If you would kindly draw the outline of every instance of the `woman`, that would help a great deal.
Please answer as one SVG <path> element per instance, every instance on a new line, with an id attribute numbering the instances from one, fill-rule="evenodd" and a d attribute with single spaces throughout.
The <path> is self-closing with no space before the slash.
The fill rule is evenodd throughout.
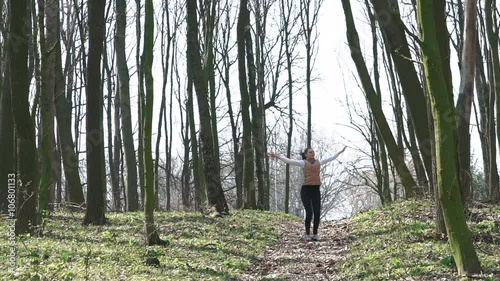
<path id="1" fill-rule="evenodd" d="M 340 152 L 326 159 L 319 161 L 315 159 L 315 151 L 311 148 L 306 148 L 302 154 L 301 152 L 302 160 L 290 159 L 271 152 L 267 154 L 273 158 L 277 158 L 288 164 L 295 165 L 303 167 L 304 181 L 301 190 L 301 199 L 303 203 L 306 214 L 305 221 L 305 228 L 306 232 L 305 237 L 305 241 L 315 241 L 319 240 L 318 235 L 318 229 L 320 220 L 321 198 L 319 186 L 321 185 L 320 172 L 320 166 L 332 161 L 345 151 L 346 147 L 344 147 Z M 313 228 L 313 232 L 311 237 L 310 230 L 311 221 L 314 214 Z"/>

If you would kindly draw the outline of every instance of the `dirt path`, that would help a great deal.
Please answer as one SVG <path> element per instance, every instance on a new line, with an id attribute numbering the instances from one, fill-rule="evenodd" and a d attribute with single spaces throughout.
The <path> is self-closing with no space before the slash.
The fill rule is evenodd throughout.
<path id="1" fill-rule="evenodd" d="M 320 241 L 314 242 L 306 242 L 304 239 L 303 223 L 294 223 L 287 226 L 280 242 L 275 246 L 269 249 L 264 255 L 251 269 L 247 271 L 243 280 L 313 280 L 317 281 L 322 280 L 340 280 L 336 276 L 334 269 L 334 265 L 345 258 L 345 253 L 349 240 L 349 220 L 341 220 L 343 221 L 323 222 L 320 226 Z"/>

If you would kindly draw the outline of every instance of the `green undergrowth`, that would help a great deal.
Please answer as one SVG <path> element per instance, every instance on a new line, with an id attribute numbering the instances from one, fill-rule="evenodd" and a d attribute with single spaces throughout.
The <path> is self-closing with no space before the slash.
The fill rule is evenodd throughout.
<path id="1" fill-rule="evenodd" d="M 500 280 L 500 207 L 478 208 L 473 208 L 468 223 L 472 233 L 474 244 L 482 266 L 483 272 L 476 276 L 468 277 L 458 277 L 453 258 L 446 238 L 436 232 L 432 207 L 430 202 L 425 200 L 398 202 L 378 210 L 371 210 L 361 213 L 352 219 L 351 233 L 353 240 L 348 247 L 348 252 L 345 262 L 336 266 L 342 276 L 342 280 L 471 280 L 484 280 L 489 281 Z"/>
<path id="2" fill-rule="evenodd" d="M 0 239 L 0 280 L 164 280 L 236 280 L 254 260 L 262 254 L 268 246 L 277 242 L 284 225 L 298 218 L 280 213 L 252 211 L 232 211 L 231 216 L 221 217 L 205 216 L 199 213 L 171 212 L 159 212 L 155 214 L 155 221 L 161 238 L 167 242 L 167 246 L 156 246 L 146 247 L 144 240 L 144 213 L 107 213 L 109 224 L 104 226 L 82 226 L 83 214 L 58 212 L 47 219 L 41 237 L 20 236 L 15 243 L 15 267 L 10 267 L 8 261 L 11 246 L 6 239 Z M 8 237 L 8 221 L 2 216 L 0 232 L 1 237 Z M 146 265 L 145 260 L 156 258 L 160 265 Z"/>

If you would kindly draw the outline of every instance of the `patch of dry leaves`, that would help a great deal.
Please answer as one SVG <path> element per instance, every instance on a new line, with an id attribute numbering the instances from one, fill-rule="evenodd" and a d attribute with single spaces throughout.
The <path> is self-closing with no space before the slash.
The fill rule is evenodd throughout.
<path id="1" fill-rule="evenodd" d="M 264 255 L 248 269 L 242 280 L 339 280 L 336 276 L 334 268 L 335 264 L 345 259 L 348 244 L 352 239 L 350 233 L 349 220 L 345 219 L 346 220 L 322 222 L 319 229 L 319 241 L 308 242 L 304 240 L 304 227 L 303 222 L 298 222 L 287 225 L 279 243 L 267 250 Z"/>

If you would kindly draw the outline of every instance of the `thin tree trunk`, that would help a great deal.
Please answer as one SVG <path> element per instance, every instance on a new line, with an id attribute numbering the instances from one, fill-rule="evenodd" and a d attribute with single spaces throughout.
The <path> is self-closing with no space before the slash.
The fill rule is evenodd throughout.
<path id="1" fill-rule="evenodd" d="M 193 88 L 192 75 L 188 74 L 188 78 L 187 93 L 188 94 L 187 111 L 189 122 L 191 148 L 192 158 L 193 174 L 195 189 L 195 209 L 200 210 L 206 202 L 207 198 L 206 191 L 204 183 L 204 177 L 202 171 L 202 162 L 199 155 L 198 150 L 199 147 L 197 137 L 197 133 L 195 123 L 194 107 L 193 98 Z"/>
<path id="2" fill-rule="evenodd" d="M 54 138 L 53 134 L 54 130 L 54 105 L 53 103 L 55 87 L 55 79 L 54 70 L 55 56 L 54 52 L 48 52 L 58 43 L 59 39 L 57 35 L 58 15 L 58 2 L 47 0 L 48 1 L 38 0 L 39 16 L 38 22 L 40 35 L 41 73 L 40 101 L 41 125 L 41 137 L 40 150 L 42 162 L 39 197 L 39 205 L 40 211 L 49 211 L 49 198 L 50 198 L 55 186 L 55 177 L 53 165 Z M 47 34 L 45 34 L 45 18 L 47 24 L 46 26 Z"/>
<path id="3" fill-rule="evenodd" d="M 137 160 L 135 152 L 131 116 L 132 113 L 130 105 L 130 79 L 126 56 L 126 45 L 125 41 L 126 37 L 126 0 L 116 0 L 116 26 L 115 43 L 116 59 L 118 82 L 117 88 L 118 88 L 120 103 L 120 111 L 122 127 L 124 154 L 125 152 L 126 173 L 127 177 L 126 184 L 126 192 L 125 203 L 127 211 L 137 211 L 139 208 L 138 200 L 139 202 L 137 187 Z"/>
<path id="4" fill-rule="evenodd" d="M 491 176 L 491 171 L 489 155 L 488 132 L 488 119 L 489 89 L 486 80 L 483 62 L 484 62 L 478 35 L 476 32 L 476 56 L 475 60 L 476 66 L 476 72 L 475 81 L 477 96 L 480 118 L 479 126 L 477 128 L 481 144 L 482 156 L 483 161 L 484 181 L 486 188 L 485 196 L 480 200 L 487 200 L 488 196 L 488 192 L 490 189 L 489 184 L 489 180 Z"/>
<path id="5" fill-rule="evenodd" d="M 170 84 L 170 89 L 169 112 L 169 123 L 170 131 L 168 130 L 167 123 L 167 116 L 165 111 L 164 118 L 166 135 L 169 134 L 168 141 L 165 142 L 166 150 L 167 154 L 166 169 L 166 192 L 167 210 L 171 210 L 171 186 L 172 172 L 171 174 L 172 166 L 172 157 L 173 127 L 173 99 L 175 90 L 174 89 L 174 71 L 171 71 Z M 177 62 L 176 57 L 174 54 L 172 57 L 172 66 L 175 71 L 176 79 L 178 81 L 180 80 L 179 76 Z M 176 53 L 177 45 L 176 40 L 174 40 L 173 49 L 173 53 Z M 180 87 L 178 84 L 178 90 Z"/>
<path id="6" fill-rule="evenodd" d="M 116 87 L 114 102 L 114 139 L 113 153 L 114 165 L 114 174 L 116 177 L 116 184 L 113 194 L 113 198 L 116 203 L 115 208 L 118 211 L 122 211 L 122 200 L 121 196 L 123 187 L 121 184 L 122 174 L 122 146 L 120 114 L 120 98 L 119 87 Z"/>
<path id="7" fill-rule="evenodd" d="M 145 185 L 144 188 L 144 203 L 146 244 L 150 246 L 153 245 L 162 245 L 167 242 L 161 240 L 155 226 L 154 217 L 155 200 L 154 191 L 154 171 L 152 155 L 152 131 L 153 111 L 154 89 L 154 83 L 152 71 L 153 58 L 154 36 L 154 13 L 152 0 L 145 0 L 145 7 L 144 34 L 144 44 L 141 64 L 143 68 L 145 80 L 145 96 L 141 100 L 142 116 L 141 121 L 143 124 L 142 128 L 143 132 L 142 136 L 144 148 L 143 156 Z"/>
<path id="8" fill-rule="evenodd" d="M 214 59 L 215 61 L 213 41 L 216 17 L 217 5 L 218 1 L 205 1 L 207 7 L 205 10 L 206 13 L 204 21 L 206 26 L 205 31 L 205 45 L 203 69 L 205 73 L 206 82 L 209 87 L 210 105 L 210 113 L 214 148 L 213 146 L 214 155 L 214 172 L 220 176 L 220 152 L 217 121 L 217 103 L 216 96 L 217 92 L 215 80 Z"/>
<path id="9" fill-rule="evenodd" d="M 181 179 L 182 186 L 181 189 L 182 207 L 183 205 L 184 210 L 189 210 L 190 206 L 190 176 L 191 178 L 190 169 L 190 141 L 189 137 L 190 127 L 190 120 L 193 116 L 187 114 L 186 119 L 184 122 L 182 113 L 183 109 L 180 94 L 178 99 L 179 103 L 179 108 L 181 112 L 180 116 L 181 120 L 181 136 L 184 148 L 184 155 L 182 168 Z M 188 95 L 192 95 L 192 83 L 188 77 Z M 188 96 L 188 107 L 193 103 L 189 104 L 189 97 Z M 192 164 L 195 165 L 195 163 Z"/>
<path id="10" fill-rule="evenodd" d="M 465 0 L 465 29 L 463 33 L 464 38 L 461 59 L 461 79 L 457 104 L 456 107 L 456 116 L 458 139 L 458 148 L 459 172 L 461 187 L 461 196 L 463 204 L 467 206 L 470 200 L 471 192 L 470 145 L 470 117 L 473 98 L 475 71 L 476 31 L 477 5 L 476 0 Z"/>
<path id="11" fill-rule="evenodd" d="M 154 175 L 155 177 L 154 179 L 155 207 L 157 210 L 159 207 L 159 180 L 160 176 L 158 171 L 160 163 L 160 146 L 162 126 L 164 112 L 166 109 L 166 96 L 165 83 L 162 87 L 162 98 L 160 107 L 160 111 L 158 117 L 159 120 L 157 128 L 157 135 L 155 147 Z M 164 74 L 164 78 L 165 76 L 167 74 Z"/>
<path id="12" fill-rule="evenodd" d="M 107 91 L 107 106 L 106 104 L 107 112 L 107 133 L 108 156 L 109 170 L 111 182 L 112 204 L 114 211 L 118 211 L 121 209 L 120 200 L 119 175 L 116 168 L 119 167 L 119 158 L 115 160 L 113 152 L 114 152 L 113 139 L 114 134 L 113 131 L 113 116 L 112 111 L 113 105 L 112 101 L 113 97 L 112 72 L 109 66 L 107 45 L 106 41 L 103 46 L 103 69 L 105 73 L 102 74 L 107 77 L 102 82 L 106 81 Z M 119 131 L 121 129 L 119 127 L 115 127 L 115 131 Z M 119 95 L 119 93 L 115 91 L 115 96 Z M 106 197 L 106 193 L 104 196 Z"/>
<path id="13" fill-rule="evenodd" d="M 55 139 L 56 145 L 56 146 L 55 150 L 53 154 L 54 160 L 54 165 L 56 180 L 55 201 L 60 207 L 62 202 L 63 204 L 62 195 L 62 187 L 63 189 L 62 180 L 62 171 L 61 152 L 61 148 L 59 139 Z"/>
<path id="14" fill-rule="evenodd" d="M 169 71 L 174 72 L 170 69 L 174 67 L 174 60 L 170 63 L 170 58 L 172 42 L 174 38 L 171 31 L 170 14 L 168 3 L 166 1 L 162 7 L 161 41 L 161 46 L 166 46 L 166 48 L 161 48 L 162 66 L 163 73 L 162 86 L 162 95 L 161 108 L 159 116 L 158 134 L 161 135 L 162 119 L 165 123 L 164 125 L 166 141 L 165 140 L 166 146 L 165 154 L 167 155 L 165 165 L 169 166 L 169 156 L 168 142 L 169 144 L 168 126 L 166 116 L 166 96 L 168 77 Z M 158 173 L 159 161 L 155 164 L 155 173 L 156 177 L 155 182 L 155 190 L 157 194 L 156 198 L 159 200 L 159 175 Z M 157 138 L 156 149 L 156 158 L 159 160 L 159 150 L 160 138 Z M 169 172 L 167 172 L 166 177 L 170 177 Z M 167 42 L 165 45 L 165 35 L 167 38 Z M 168 183 L 167 184 L 166 188 L 169 189 Z M 170 95 L 171 97 L 173 92 L 172 90 Z M 159 202 L 157 202 L 157 206 L 159 207 Z M 168 182 L 166 179 L 165 182 Z"/>
<path id="15" fill-rule="evenodd" d="M 144 160 L 143 152 L 144 154 L 143 133 L 142 122 L 143 114 L 141 106 L 142 100 L 145 96 L 143 83 L 144 81 L 144 73 L 142 64 L 141 59 L 140 50 L 141 34 L 142 30 L 141 25 L 141 0 L 136 0 L 136 55 L 136 60 L 138 83 L 138 114 L 139 118 L 138 127 L 138 148 L 137 153 L 139 161 L 137 161 L 139 182 L 140 196 L 144 208 L 145 189 L 144 191 L 145 184 L 145 180 L 144 176 L 145 172 L 143 158 Z"/>
<path id="16" fill-rule="evenodd" d="M 256 27 L 256 49 L 255 53 L 256 61 L 257 81 L 258 103 L 259 104 L 258 113 L 261 119 L 258 126 L 259 131 L 258 139 L 255 147 L 262 151 L 260 152 L 256 152 L 256 156 L 263 155 L 261 162 L 264 180 L 262 190 L 259 190 L 257 201 L 257 206 L 264 210 L 270 210 L 270 186 L 269 163 L 269 158 L 265 156 L 267 148 L 266 133 L 266 124 L 264 99 L 266 87 L 266 74 L 265 72 L 267 52 L 265 50 L 267 40 L 266 35 L 267 16 L 272 5 L 272 3 L 260 3 L 260 1 L 256 1 L 254 5 L 256 17 L 255 23 Z"/>
<path id="17" fill-rule="evenodd" d="M 283 16 L 281 21 L 282 29 L 281 39 L 282 43 L 285 47 L 285 51 L 287 75 L 287 89 L 289 106 L 288 104 L 288 120 L 287 143 L 287 148 L 286 157 L 291 158 L 291 150 L 293 130 L 293 83 L 294 83 L 292 74 L 293 54 L 293 50 L 295 45 L 292 41 L 291 36 L 291 31 L 295 22 L 292 21 L 292 14 L 293 2 L 281 0 L 280 3 L 280 9 Z M 290 165 L 286 165 L 285 172 L 285 198 L 284 202 L 285 208 L 285 213 L 289 213 L 290 197 Z"/>
<path id="18" fill-rule="evenodd" d="M 500 123 L 497 121 L 500 120 L 500 62 L 498 49 L 499 45 L 498 30 L 496 30 L 497 23 L 495 21 L 493 15 L 493 11 L 496 11 L 496 0 L 485 0 L 484 8 L 485 14 L 486 30 L 489 49 L 489 58 L 491 62 L 491 67 L 490 92 L 491 113 L 490 126 L 496 129 L 496 138 L 500 144 Z M 500 202 L 500 187 L 497 179 L 492 178 L 490 181 L 490 199 L 494 202 Z M 496 164 L 496 144 L 492 142 L 491 144 L 490 161 L 490 168 L 493 172 L 493 160 Z M 494 110 L 493 103 L 496 107 L 496 116 L 497 124 L 494 126 L 493 115 Z M 490 132 L 490 136 L 493 140 L 494 131 Z M 497 175 L 492 175 L 492 177 L 497 177 Z"/>

